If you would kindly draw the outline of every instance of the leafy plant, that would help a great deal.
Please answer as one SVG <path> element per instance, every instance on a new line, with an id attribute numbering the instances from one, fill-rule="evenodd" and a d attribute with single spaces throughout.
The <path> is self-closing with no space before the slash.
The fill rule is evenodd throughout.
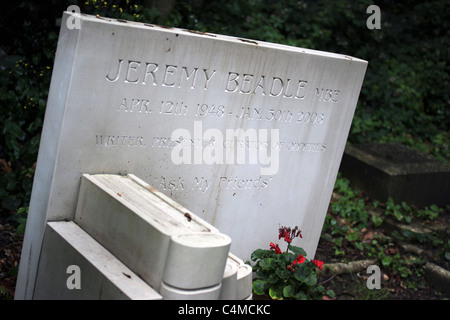
<path id="1" fill-rule="evenodd" d="M 394 203 L 393 198 L 389 197 L 385 204 L 385 214 L 394 216 L 397 221 L 403 221 L 410 224 L 413 218 L 418 218 L 430 220 L 434 220 L 438 218 L 440 213 L 444 211 L 444 209 L 434 205 L 427 206 L 422 209 L 418 209 L 414 207 L 410 206 L 406 203 L 402 202 L 399 204 Z"/>
<path id="2" fill-rule="evenodd" d="M 18 234 L 24 234 L 25 232 L 26 225 L 29 207 L 20 207 L 15 214 L 12 219 L 13 220 L 17 223 L 17 230 L 16 230 Z"/>
<path id="3" fill-rule="evenodd" d="M 252 267 L 256 274 L 256 278 L 253 283 L 253 290 L 255 294 L 260 295 L 268 294 L 273 299 L 281 300 L 286 299 L 297 299 L 301 300 L 310 299 L 321 299 L 325 294 L 333 298 L 335 293 L 331 290 L 326 291 L 323 286 L 317 284 L 317 270 L 322 269 L 323 262 L 318 260 L 306 260 L 306 252 L 302 248 L 291 245 L 291 241 L 297 237 L 302 237 L 301 232 L 297 227 L 293 228 L 281 227 L 279 230 L 279 239 L 283 238 L 287 245 L 286 251 L 282 252 L 278 244 L 270 243 L 270 250 L 258 249 L 253 252 L 251 256 L 252 261 L 257 263 Z"/>
<path id="4" fill-rule="evenodd" d="M 8 292 L 8 291 L 4 286 L 0 285 L 0 300 L 12 300 L 13 298 Z"/>
<path id="5" fill-rule="evenodd" d="M 435 220 L 443 210 L 443 208 L 439 208 L 439 207 L 435 205 L 430 205 L 432 206 L 428 206 L 418 212 L 418 217 L 425 218 L 431 220 Z"/>
<path id="6" fill-rule="evenodd" d="M 410 223 L 411 221 L 411 215 L 406 215 L 405 212 L 411 213 L 410 208 L 411 207 L 408 207 L 406 203 L 403 202 L 402 205 L 396 204 L 395 204 L 393 199 L 390 196 L 386 202 L 386 207 L 385 214 L 388 215 L 392 215 L 394 216 L 396 220 L 400 221 L 405 220 L 405 222 Z M 408 210 L 403 210 L 406 208 Z"/>

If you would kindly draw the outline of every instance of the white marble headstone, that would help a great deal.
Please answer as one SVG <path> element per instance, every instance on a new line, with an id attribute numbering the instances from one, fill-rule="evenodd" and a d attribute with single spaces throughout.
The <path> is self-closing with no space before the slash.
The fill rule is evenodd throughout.
<path id="1" fill-rule="evenodd" d="M 80 28 L 69 29 L 66 23 L 69 13 L 64 13 L 62 22 L 38 159 L 15 298 L 31 298 L 46 220 L 73 219 L 82 173 L 134 174 L 219 229 L 232 238 L 231 251 L 243 259 L 249 259 L 251 252 L 259 248 L 268 248 L 269 243 L 277 240 L 279 226 L 299 226 L 304 237 L 297 245 L 304 247 L 311 259 L 314 255 L 355 109 L 367 65 L 365 61 L 348 56 L 249 40 L 84 15 L 80 19 Z"/>

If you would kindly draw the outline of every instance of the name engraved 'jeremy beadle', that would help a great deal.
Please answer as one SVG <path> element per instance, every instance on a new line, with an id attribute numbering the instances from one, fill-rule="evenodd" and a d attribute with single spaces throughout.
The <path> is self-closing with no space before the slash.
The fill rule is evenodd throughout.
<path id="1" fill-rule="evenodd" d="M 241 94 L 260 94 L 263 96 L 267 96 L 276 97 L 280 96 L 287 98 L 304 99 L 306 94 L 306 89 L 308 81 L 300 79 L 299 80 L 285 79 L 278 77 L 267 77 L 264 75 L 257 76 L 252 74 L 241 74 L 234 72 L 229 72 L 226 84 L 225 92 L 237 92 Z"/>
<path id="2" fill-rule="evenodd" d="M 174 87 L 181 88 L 186 86 L 192 89 L 202 88 L 206 91 L 210 82 L 217 70 L 201 69 L 196 67 L 192 68 L 186 66 L 168 65 L 170 64 L 161 65 L 157 63 L 131 60 L 118 59 L 118 63 L 106 76 L 107 81 L 112 82 L 121 81 L 125 83 L 169 87 Z"/>
<path id="3" fill-rule="evenodd" d="M 171 64 L 134 60 L 116 59 L 107 72 L 105 78 L 109 83 L 119 82 L 130 84 L 156 86 L 176 88 L 199 89 L 208 90 L 212 82 L 226 94 L 235 93 L 243 95 L 258 95 L 270 97 L 279 97 L 297 100 L 304 100 L 308 95 L 312 97 L 312 101 L 316 101 L 328 103 L 337 103 L 342 92 L 337 89 L 317 87 L 311 84 L 303 78 L 296 78 L 282 77 L 275 75 L 269 75 L 233 72 L 232 71 L 219 73 L 216 69 L 209 68 L 193 67 Z M 147 107 L 136 100 L 135 103 L 140 103 L 140 109 Z"/>

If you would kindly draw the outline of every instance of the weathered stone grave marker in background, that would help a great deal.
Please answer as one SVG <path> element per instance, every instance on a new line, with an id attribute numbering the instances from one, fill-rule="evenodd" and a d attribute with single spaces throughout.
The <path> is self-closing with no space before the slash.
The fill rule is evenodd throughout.
<path id="1" fill-rule="evenodd" d="M 84 15 L 80 15 L 80 29 L 67 29 L 66 23 L 69 14 L 64 12 L 42 135 L 16 291 L 16 298 L 32 298 L 43 239 L 47 221 L 74 219 L 82 174 L 134 174 L 232 238 L 231 251 L 241 259 L 248 259 L 253 250 L 267 246 L 276 236 L 279 225 L 298 226 L 303 232 L 302 245 L 311 259 L 315 252 L 367 65 L 365 61 L 342 55 L 230 37 Z"/>
<path id="2" fill-rule="evenodd" d="M 352 184 L 364 191 L 370 196 L 381 201 L 385 201 L 390 197 L 397 203 L 404 201 L 422 208 L 434 204 L 442 206 L 450 204 L 450 165 L 442 161 L 438 160 L 398 143 L 387 143 L 381 144 L 369 143 L 365 144 L 348 145 L 345 150 L 340 169 L 344 176 L 350 180 Z"/>

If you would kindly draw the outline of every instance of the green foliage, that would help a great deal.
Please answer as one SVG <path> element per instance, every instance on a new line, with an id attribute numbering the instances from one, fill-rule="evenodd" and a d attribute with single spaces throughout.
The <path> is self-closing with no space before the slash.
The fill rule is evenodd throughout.
<path id="1" fill-rule="evenodd" d="M 268 294 L 273 299 L 279 300 L 288 299 L 320 299 L 325 295 L 334 296 L 333 291 L 326 291 L 324 287 L 317 284 L 317 267 L 310 261 L 306 261 L 298 265 L 297 267 L 293 266 L 293 262 L 298 257 L 291 252 L 278 254 L 272 251 L 260 249 L 252 253 L 252 261 L 257 261 L 253 269 L 257 277 L 253 283 L 253 290 L 255 294 L 260 295 Z M 297 249 L 291 245 L 291 249 Z"/>
<path id="2" fill-rule="evenodd" d="M 337 195 L 337 200 L 332 201 L 329 212 L 326 217 L 321 237 L 333 245 L 335 258 L 341 259 L 345 256 L 347 248 L 357 248 L 364 257 L 377 259 L 377 264 L 394 276 L 399 277 L 406 286 L 414 290 L 423 285 L 423 280 L 426 258 L 430 258 L 442 264 L 448 263 L 450 259 L 450 242 L 448 238 L 449 230 L 445 236 L 441 233 L 420 233 L 405 229 L 387 234 L 377 234 L 377 229 L 385 219 L 390 218 L 403 224 L 407 224 L 424 220 L 428 221 L 433 220 L 444 214 L 450 207 L 443 208 L 433 205 L 420 210 L 403 202 L 399 204 L 390 199 L 383 203 L 366 199 L 363 194 L 351 187 L 348 180 L 338 175 L 334 190 Z M 426 247 L 429 251 L 424 251 L 423 256 L 414 258 L 404 254 L 398 247 L 398 241 L 402 243 L 415 244 Z M 368 212 L 378 207 L 383 212 L 380 216 L 372 215 L 371 219 L 360 219 L 366 215 L 359 212 Z M 364 198 L 364 205 L 361 204 Z"/>
<path id="3" fill-rule="evenodd" d="M 397 221 L 402 222 L 411 223 L 412 219 L 417 218 L 421 219 L 434 220 L 438 218 L 440 213 L 441 213 L 445 210 L 435 205 L 426 206 L 424 209 L 419 209 L 408 205 L 406 202 L 402 202 L 399 204 L 394 203 L 393 198 L 389 197 L 385 204 L 385 215 L 392 215 Z"/>
<path id="4" fill-rule="evenodd" d="M 13 300 L 13 297 L 9 295 L 8 291 L 4 286 L 0 285 L 0 300 Z"/>
<path id="5" fill-rule="evenodd" d="M 263 295 L 267 294 L 273 299 L 279 300 L 288 299 L 304 300 L 309 299 L 321 299 L 325 295 L 333 298 L 335 293 L 331 290 L 326 290 L 324 286 L 317 284 L 317 270 L 322 268 L 323 262 L 316 260 L 307 260 L 305 251 L 300 247 L 294 246 L 290 244 L 291 238 L 285 238 L 287 245 L 287 250 L 283 253 L 277 245 L 270 243 L 271 250 L 258 249 L 253 252 L 250 259 L 255 263 L 253 270 L 256 276 L 253 282 L 253 292 L 258 295 Z M 285 237 L 281 235 L 282 229 L 280 229 L 280 238 Z"/>
<path id="6" fill-rule="evenodd" d="M 387 287 L 375 290 L 368 288 L 366 280 L 361 278 L 358 274 L 349 274 L 351 281 L 348 281 L 348 288 L 346 285 L 346 292 L 350 294 L 353 297 L 357 297 L 358 300 L 386 300 L 390 295 L 389 288 Z"/>
<path id="7" fill-rule="evenodd" d="M 28 213 L 29 207 L 20 207 L 15 214 L 12 219 L 17 225 L 17 233 L 21 235 L 23 235 L 25 232 L 26 224 Z"/>
<path id="8" fill-rule="evenodd" d="M 386 203 L 385 214 L 388 215 L 393 215 L 397 221 L 404 221 L 410 224 L 412 216 L 411 218 L 412 209 L 404 202 L 401 203 L 401 205 L 397 204 L 394 203 L 393 198 L 389 197 Z"/>
<path id="9" fill-rule="evenodd" d="M 0 190 L 0 196 L 4 201 L 3 206 L 13 211 L 18 207 L 27 204 L 30 195 L 35 163 L 40 140 L 40 132 L 42 125 L 49 84 L 50 66 L 42 66 L 33 62 L 40 60 L 40 55 L 34 55 L 29 62 L 19 56 L 0 57 L 0 93 L 2 97 L 2 113 L 0 117 L 0 125 L 2 129 L 0 139 L 0 156 L 3 160 L 3 166 L 4 173 L 0 175 L 0 182 L 5 188 Z"/>

